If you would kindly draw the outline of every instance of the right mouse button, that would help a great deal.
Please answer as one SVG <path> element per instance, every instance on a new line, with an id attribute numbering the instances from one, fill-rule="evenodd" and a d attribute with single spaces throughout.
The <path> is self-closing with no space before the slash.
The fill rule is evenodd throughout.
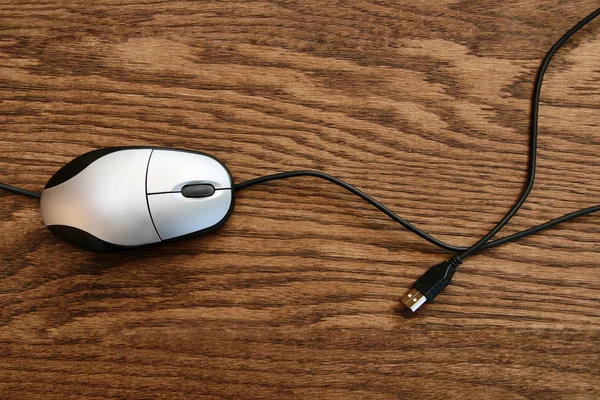
<path id="1" fill-rule="evenodd" d="M 147 196 L 151 216 L 157 231 L 163 241 L 209 229 L 225 221 L 230 215 L 233 204 L 231 190 L 222 189 L 215 191 L 211 197 L 193 198 L 184 197 L 181 192 L 153 194 Z"/>

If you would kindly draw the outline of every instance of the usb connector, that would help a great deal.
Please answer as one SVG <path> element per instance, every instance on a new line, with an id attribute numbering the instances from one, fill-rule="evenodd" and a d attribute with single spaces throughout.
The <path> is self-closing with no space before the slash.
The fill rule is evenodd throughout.
<path id="1" fill-rule="evenodd" d="M 409 292 L 407 292 L 401 300 L 403 304 L 413 312 L 414 312 L 422 305 L 427 301 L 426 297 L 416 289 L 412 288 Z"/>
<path id="2" fill-rule="evenodd" d="M 414 312 L 426 302 L 431 301 L 442 291 L 449 285 L 457 267 L 461 262 L 459 258 L 455 258 L 451 260 L 446 261 L 432 267 L 415 282 L 412 289 L 406 293 L 401 300 L 403 304 L 413 312 Z"/>

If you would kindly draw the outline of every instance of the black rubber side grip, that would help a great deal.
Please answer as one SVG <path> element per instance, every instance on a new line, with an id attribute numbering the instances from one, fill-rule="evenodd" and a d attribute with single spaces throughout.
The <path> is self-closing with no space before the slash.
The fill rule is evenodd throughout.
<path id="1" fill-rule="evenodd" d="M 77 247 L 87 250 L 97 252 L 114 252 L 112 251 L 123 249 L 123 247 L 102 240 L 82 230 L 70 226 L 60 225 L 51 225 L 46 227 L 56 236 L 62 240 Z"/>

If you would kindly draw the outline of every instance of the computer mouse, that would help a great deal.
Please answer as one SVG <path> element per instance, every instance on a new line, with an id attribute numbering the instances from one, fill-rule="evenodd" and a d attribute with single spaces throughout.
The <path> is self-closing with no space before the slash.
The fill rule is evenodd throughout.
<path id="1" fill-rule="evenodd" d="M 109 251 L 142 247 L 175 240 L 214 229 L 224 224 L 231 214 L 234 206 L 234 185 L 232 177 L 226 166 L 214 157 L 194 151 L 152 147 L 114 147 L 91 151 L 70 161 L 52 176 L 42 192 L 40 203 L 43 222 L 51 232 L 68 243 L 91 251 Z"/>

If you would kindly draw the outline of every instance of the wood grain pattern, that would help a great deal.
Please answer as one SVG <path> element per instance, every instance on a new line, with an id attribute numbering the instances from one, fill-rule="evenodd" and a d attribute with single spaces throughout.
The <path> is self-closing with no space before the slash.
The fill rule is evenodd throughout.
<path id="1" fill-rule="evenodd" d="M 413 317 L 400 310 L 397 300 L 421 273 L 446 256 L 333 185 L 306 177 L 241 191 L 234 215 L 220 232 L 148 250 L 106 255 L 89 254 L 60 242 L 43 227 L 37 205 L 30 199 L 0 193 L 0 395 L 1 399 L 302 398 L 347 399 L 435 398 L 600 399 L 600 348 L 599 219 L 595 214 L 468 260 L 446 292 Z M 534 77 L 542 56 L 561 34 L 598 5 L 597 0 L 545 1 L 222 1 L 106 0 L 96 2 L 48 0 L 21 2 L 0 0 L 0 181 L 38 191 L 59 167 L 82 152 L 105 146 L 153 145 L 201 150 L 223 159 L 238 181 L 273 172 L 310 168 L 325 171 L 355 184 L 423 228 L 454 244 L 468 245 L 491 228 L 516 199 L 524 181 L 530 96 Z M 548 72 L 542 98 L 538 181 L 530 199 L 504 233 L 511 233 L 597 202 L 600 191 L 600 21 L 595 21 L 562 49 Z"/>

